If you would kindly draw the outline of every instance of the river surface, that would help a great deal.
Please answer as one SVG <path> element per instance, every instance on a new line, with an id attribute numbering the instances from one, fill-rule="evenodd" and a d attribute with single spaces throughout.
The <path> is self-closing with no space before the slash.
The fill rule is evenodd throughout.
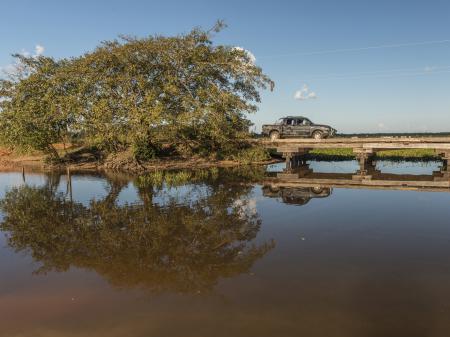
<path id="1" fill-rule="evenodd" d="M 0 172 L 0 336 L 16 337 L 93 336 L 146 336 L 214 337 L 267 336 L 385 337 L 448 336 L 450 329 L 450 192 L 447 175 L 439 173 L 441 163 L 399 163 L 381 162 L 358 184 L 357 162 L 311 162 L 297 172 L 283 172 L 282 164 L 262 167 L 150 173 L 142 176 L 119 174 L 72 173 L 69 178 L 65 173 Z M 328 177 L 339 181 L 327 184 L 322 180 Z"/>

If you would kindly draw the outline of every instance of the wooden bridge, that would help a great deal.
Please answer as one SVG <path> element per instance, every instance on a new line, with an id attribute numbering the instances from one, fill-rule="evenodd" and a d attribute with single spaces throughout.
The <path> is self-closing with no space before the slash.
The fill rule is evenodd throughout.
<path id="1" fill-rule="evenodd" d="M 446 166 L 450 157 L 450 137 L 425 137 L 421 138 L 403 137 L 393 137 L 363 138 L 353 137 L 351 138 L 334 138 L 317 140 L 308 138 L 294 139 L 281 139 L 274 141 L 264 139 L 258 142 L 268 149 L 273 149 L 282 154 L 286 161 L 287 166 L 296 165 L 296 163 L 302 155 L 307 154 L 310 150 L 317 149 L 351 148 L 360 164 L 360 171 L 365 173 L 367 163 L 369 163 L 376 152 L 383 150 L 422 149 L 431 149 L 444 160 Z"/>

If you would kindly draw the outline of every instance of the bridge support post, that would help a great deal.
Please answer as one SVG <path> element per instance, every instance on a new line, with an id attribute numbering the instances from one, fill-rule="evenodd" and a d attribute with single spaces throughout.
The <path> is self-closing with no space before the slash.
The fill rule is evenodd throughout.
<path id="1" fill-rule="evenodd" d="M 445 152 L 442 157 L 443 159 L 443 163 L 445 168 L 447 169 L 448 167 L 448 163 L 450 159 L 450 152 Z"/>
<path id="2" fill-rule="evenodd" d="M 357 173 L 360 175 L 367 175 L 368 171 L 368 165 L 372 163 L 373 157 L 373 151 L 372 149 L 368 149 L 354 148 L 353 151 L 355 154 L 359 164 L 359 170 Z"/>
<path id="3" fill-rule="evenodd" d="M 286 170 L 290 170 L 292 167 L 292 153 L 283 153 L 283 157 L 285 158 L 286 166 Z"/>
<path id="4" fill-rule="evenodd" d="M 283 158 L 285 158 L 286 164 L 286 170 L 289 170 L 299 166 L 306 162 L 304 158 L 302 157 L 308 152 L 304 150 L 299 150 L 296 152 L 283 152 Z"/>
<path id="5" fill-rule="evenodd" d="M 443 164 L 441 169 L 440 172 L 443 176 L 442 179 L 449 180 L 450 178 L 450 173 L 448 165 L 450 158 L 450 152 L 448 151 L 435 151 L 438 152 L 441 157 L 443 161 Z"/>
<path id="6" fill-rule="evenodd" d="M 435 152 L 438 155 L 442 158 L 443 164 L 442 168 L 441 169 L 441 173 L 444 173 L 448 178 L 449 174 L 449 170 L 448 165 L 450 158 L 450 151 L 448 150 L 444 150 L 436 149 Z"/>

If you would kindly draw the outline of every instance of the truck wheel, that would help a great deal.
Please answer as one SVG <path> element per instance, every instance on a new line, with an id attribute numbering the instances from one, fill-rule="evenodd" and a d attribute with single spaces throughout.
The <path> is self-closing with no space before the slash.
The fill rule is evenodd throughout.
<path id="1" fill-rule="evenodd" d="M 323 139 L 323 133 L 320 131 L 314 131 L 312 134 L 312 138 L 319 140 L 319 139 Z"/>
<path id="2" fill-rule="evenodd" d="M 270 133 L 270 137 L 271 141 L 275 141 L 279 139 L 280 137 L 280 135 L 278 131 L 273 131 L 271 132 Z"/>

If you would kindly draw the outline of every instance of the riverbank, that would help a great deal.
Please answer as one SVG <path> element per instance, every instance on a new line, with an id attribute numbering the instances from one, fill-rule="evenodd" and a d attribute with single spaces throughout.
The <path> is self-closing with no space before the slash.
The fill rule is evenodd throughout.
<path id="1" fill-rule="evenodd" d="M 85 148 L 79 147 L 80 148 L 58 149 L 62 158 L 60 163 L 50 163 L 46 160 L 46 156 L 42 153 L 24 154 L 19 154 L 2 149 L 0 149 L 0 170 L 28 168 L 44 170 L 66 169 L 67 168 L 75 170 L 111 170 L 129 172 L 140 172 L 170 169 L 187 169 L 221 167 L 229 167 L 253 164 L 256 165 L 267 165 L 283 161 L 283 158 L 275 153 L 271 153 L 271 158 L 261 161 L 244 162 L 237 160 L 217 160 L 198 157 L 186 158 L 178 156 L 165 157 L 145 162 L 135 160 L 130 154 L 125 152 L 116 154 L 103 158 L 97 153 L 91 150 Z M 407 150 L 387 150 L 377 152 L 374 159 L 379 160 L 410 161 L 433 161 L 441 159 L 431 150 L 409 149 Z M 328 161 L 352 160 L 356 158 L 351 149 L 318 149 L 310 151 L 306 158 L 309 160 Z"/>
<path id="2" fill-rule="evenodd" d="M 58 150 L 61 157 L 61 161 L 57 163 L 50 163 L 45 155 L 41 153 L 21 154 L 6 150 L 0 148 L 0 170 L 27 169 L 42 170 L 46 171 L 51 170 L 65 169 L 89 171 L 96 171 L 109 170 L 129 172 L 141 172 L 159 170 L 207 168 L 218 167 L 229 167 L 247 165 L 251 164 L 256 165 L 266 165 L 276 163 L 283 160 L 279 158 L 273 157 L 260 161 L 247 162 L 236 160 L 220 160 L 198 157 L 187 158 L 179 156 L 173 156 L 160 158 L 148 161 L 138 161 L 126 152 L 119 153 L 102 158 L 99 154 L 89 149 L 78 147 L 62 149 L 61 146 Z"/>

